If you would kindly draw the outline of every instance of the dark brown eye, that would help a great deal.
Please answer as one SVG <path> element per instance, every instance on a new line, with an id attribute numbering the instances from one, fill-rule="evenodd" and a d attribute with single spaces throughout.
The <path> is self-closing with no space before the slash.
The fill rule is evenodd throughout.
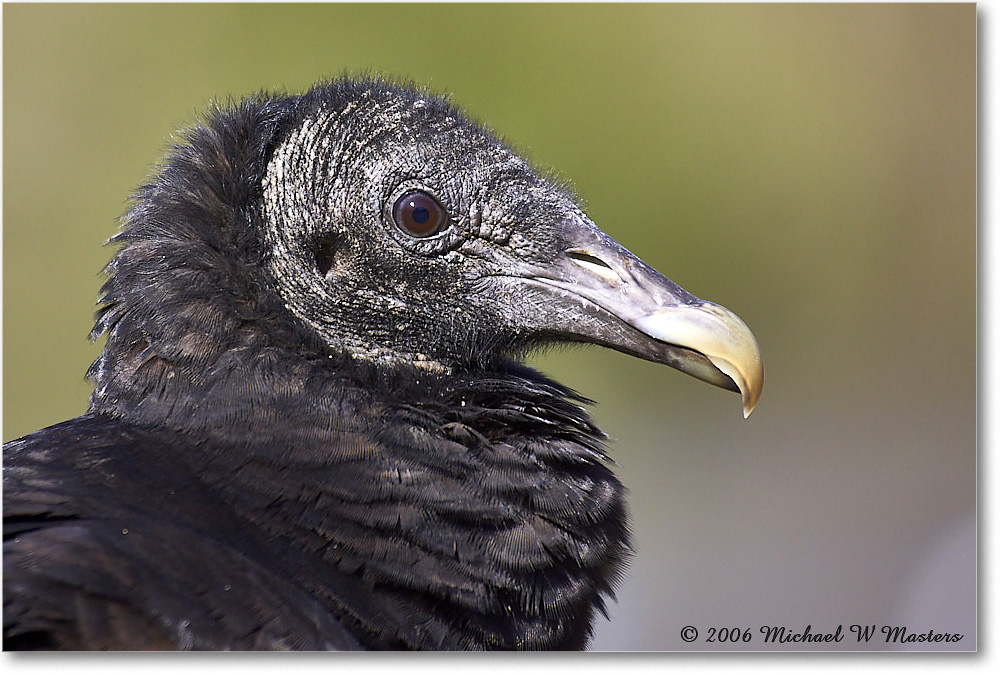
<path id="1" fill-rule="evenodd" d="M 413 237 L 429 237 L 439 232 L 448 221 L 448 215 L 444 208 L 432 197 L 426 193 L 419 191 L 412 191 L 399 198 L 395 203 L 392 214 L 394 222 L 402 230 Z"/>

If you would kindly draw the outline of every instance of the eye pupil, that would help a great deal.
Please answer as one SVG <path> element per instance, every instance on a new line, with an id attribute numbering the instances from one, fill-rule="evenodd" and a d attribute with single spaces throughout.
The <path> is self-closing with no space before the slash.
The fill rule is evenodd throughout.
<path id="1" fill-rule="evenodd" d="M 430 195 L 422 191 L 411 191 L 400 197 L 393 206 L 392 215 L 395 224 L 404 232 L 414 237 L 428 237 L 438 233 L 448 223 L 448 215 L 444 208 Z"/>

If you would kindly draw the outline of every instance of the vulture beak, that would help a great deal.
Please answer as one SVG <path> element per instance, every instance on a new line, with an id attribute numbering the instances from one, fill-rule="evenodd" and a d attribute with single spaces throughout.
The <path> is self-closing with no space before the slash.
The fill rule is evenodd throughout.
<path id="1" fill-rule="evenodd" d="M 530 275 L 532 284 L 543 292 L 558 310 L 546 312 L 548 327 L 553 333 L 599 344 L 655 362 L 663 363 L 711 384 L 742 393 L 744 417 L 749 416 L 761 396 L 764 379 L 763 362 L 757 342 L 749 327 L 735 314 L 724 307 L 695 297 L 645 263 L 589 222 L 578 222 L 564 231 L 573 245 L 562 251 L 562 256 L 543 272 Z"/>

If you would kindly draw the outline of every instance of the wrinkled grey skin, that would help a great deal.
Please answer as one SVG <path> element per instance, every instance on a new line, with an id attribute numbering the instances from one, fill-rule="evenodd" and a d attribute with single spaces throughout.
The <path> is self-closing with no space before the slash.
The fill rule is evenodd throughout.
<path id="1" fill-rule="evenodd" d="M 453 114 L 441 114 L 442 102 L 428 98 L 386 98 L 374 91 L 359 103 L 352 102 L 343 110 L 328 109 L 290 133 L 273 155 L 265 179 L 264 215 L 273 252 L 267 264 L 289 309 L 333 343 L 350 342 L 351 351 L 374 358 L 402 356 L 428 367 L 441 368 L 479 357 L 469 347 L 478 351 L 550 327 L 534 316 L 552 309 L 530 306 L 539 300 L 524 288 L 510 288 L 498 280 L 514 276 L 528 276 L 549 264 L 555 251 L 566 247 L 564 222 L 598 233 L 566 192 L 537 177 L 528 164 L 501 144 Z M 432 194 L 448 211 L 451 221 L 440 233 L 424 239 L 411 237 L 392 223 L 392 206 L 396 199 L 414 188 Z M 314 245 L 323 240 L 335 248 L 334 263 L 323 279 L 317 278 Z M 482 323 L 493 335 L 477 336 L 474 328 Z"/>

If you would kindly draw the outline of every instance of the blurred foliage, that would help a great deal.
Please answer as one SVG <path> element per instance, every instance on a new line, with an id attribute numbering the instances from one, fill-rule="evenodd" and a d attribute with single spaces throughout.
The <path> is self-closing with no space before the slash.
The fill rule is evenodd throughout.
<path id="1" fill-rule="evenodd" d="M 474 117 L 485 121 L 541 167 L 571 181 L 595 221 L 612 236 L 690 291 L 734 309 L 754 329 L 764 353 L 768 379 L 761 405 L 747 424 L 740 419 L 738 398 L 663 368 L 599 349 L 559 351 L 535 358 L 540 367 L 599 401 L 597 420 L 626 446 L 615 451 L 641 496 L 655 473 L 640 470 L 667 440 L 658 428 L 700 429 L 704 456 L 715 462 L 712 433 L 731 434 L 756 463 L 769 452 L 794 458 L 807 450 L 805 418 L 839 437 L 823 460 L 872 478 L 871 492 L 934 493 L 923 474 L 894 487 L 899 473 L 879 472 L 905 455 L 892 430 L 932 430 L 955 442 L 955 448 L 928 447 L 921 459 L 940 476 L 953 475 L 953 511 L 974 501 L 976 334 L 976 25 L 974 4 L 692 5 L 386 5 L 9 5 L 3 5 L 3 436 L 6 440 L 84 412 L 89 388 L 83 373 L 100 348 L 86 340 L 108 250 L 99 244 L 114 233 L 131 190 L 143 180 L 178 128 L 190 123 L 207 103 L 264 89 L 298 91 L 340 73 L 388 73 L 448 93 Z M 673 469 L 688 468 L 686 455 L 671 455 Z"/>

